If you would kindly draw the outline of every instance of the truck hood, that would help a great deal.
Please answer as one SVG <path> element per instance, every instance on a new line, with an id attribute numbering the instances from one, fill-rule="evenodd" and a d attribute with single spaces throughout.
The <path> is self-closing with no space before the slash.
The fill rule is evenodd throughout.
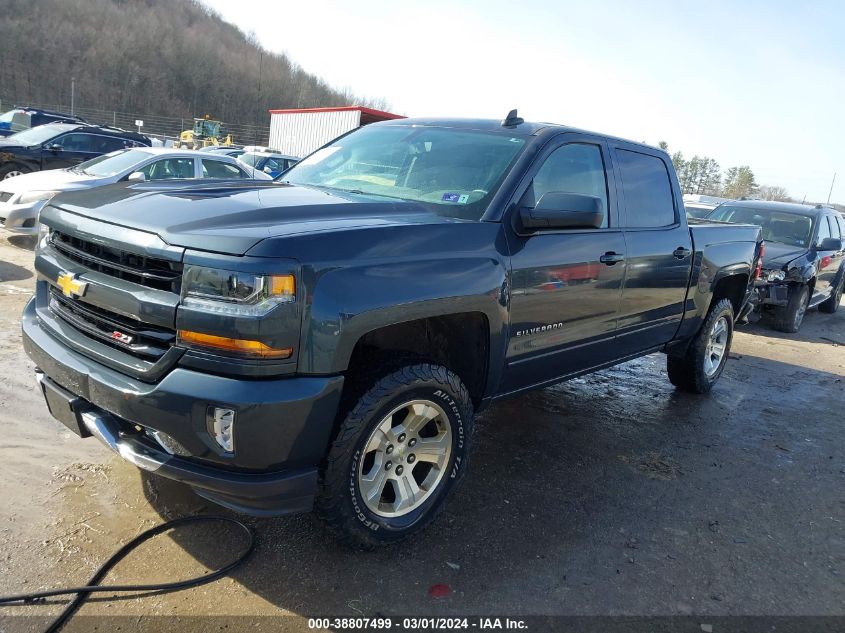
<path id="1" fill-rule="evenodd" d="M 75 184 L 89 181 L 93 179 L 83 174 L 79 174 L 63 169 L 55 169 L 24 174 L 13 178 L 0 181 L 0 192 L 20 193 L 34 191 L 64 190 L 68 188 L 72 188 Z"/>
<path id="2" fill-rule="evenodd" d="M 183 183 L 160 183 L 118 184 L 60 194 L 51 200 L 51 205 L 76 214 L 117 225 L 153 233 L 169 244 L 193 249 L 238 255 L 242 255 L 260 241 L 272 237 L 395 225 L 445 223 L 453 220 L 431 213 L 421 204 L 270 182 L 217 181 L 187 185 Z"/>
<path id="3" fill-rule="evenodd" d="M 768 270 L 781 268 L 793 260 L 806 254 L 808 250 L 807 248 L 775 242 L 767 241 L 765 244 L 765 254 L 763 260 L 763 268 Z"/>

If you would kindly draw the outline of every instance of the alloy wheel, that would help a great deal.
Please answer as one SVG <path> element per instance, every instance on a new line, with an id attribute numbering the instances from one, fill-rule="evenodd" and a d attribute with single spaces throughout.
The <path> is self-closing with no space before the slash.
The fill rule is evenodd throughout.
<path id="1" fill-rule="evenodd" d="M 358 486 L 364 502 L 370 511 L 377 515 L 390 518 L 402 516 L 420 507 L 438 487 L 446 472 L 452 450 L 452 428 L 448 417 L 439 404 L 428 400 L 413 400 L 395 408 L 380 421 L 367 440 L 358 468 Z"/>
<path id="2" fill-rule="evenodd" d="M 716 320 L 711 329 L 709 335 L 704 360 L 704 371 L 708 378 L 716 374 L 726 353 L 729 329 L 727 317 L 723 316 Z"/>

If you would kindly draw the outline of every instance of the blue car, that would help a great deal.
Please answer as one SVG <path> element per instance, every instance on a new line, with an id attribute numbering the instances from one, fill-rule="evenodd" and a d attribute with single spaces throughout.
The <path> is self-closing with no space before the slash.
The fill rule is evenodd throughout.
<path id="1" fill-rule="evenodd" d="M 5 137 L 31 128 L 50 123 L 85 123 L 85 119 L 69 114 L 27 107 L 16 106 L 15 108 L 0 115 L 0 137 Z"/>
<path id="2" fill-rule="evenodd" d="M 248 152 L 238 157 L 238 160 L 253 171 L 260 171 L 275 178 L 298 162 L 299 158 L 273 152 Z"/>

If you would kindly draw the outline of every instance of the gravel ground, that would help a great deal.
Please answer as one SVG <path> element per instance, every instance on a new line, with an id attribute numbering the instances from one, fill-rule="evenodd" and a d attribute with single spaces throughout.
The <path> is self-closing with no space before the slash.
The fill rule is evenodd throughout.
<path id="1" fill-rule="evenodd" d="M 257 554 L 230 578 L 182 593 L 88 603 L 68 630 L 91 630 L 91 615 L 131 616 L 166 615 L 188 618 L 201 615 L 249 616 L 251 630 L 259 630 L 262 616 L 285 614 L 293 617 L 274 621 L 274 631 L 306 628 L 305 618 L 323 615 L 457 614 L 687 616 L 784 615 L 845 615 L 845 351 L 845 309 L 832 316 L 810 311 L 799 335 L 781 335 L 760 324 L 740 328 L 722 380 L 708 397 L 677 393 L 667 381 L 664 357 L 656 355 L 498 404 L 482 414 L 470 473 L 440 519 L 416 540 L 374 553 L 353 552 L 334 542 L 310 516 L 250 521 L 260 538 Z M 49 417 L 20 344 L 19 315 L 33 285 L 31 239 L 0 238 L 0 448 L 0 544 L 0 594 L 85 582 L 97 565 L 121 543 L 166 518 L 218 510 L 177 484 L 149 476 L 122 462 L 94 440 L 81 441 Z M 113 571 L 108 582 L 149 582 L 188 577 L 225 561 L 238 541 L 223 529 L 211 533 L 196 528 L 150 543 Z M 0 612 L 0 630 L 37 630 L 43 623 L 16 614 L 57 614 L 62 602 L 6 609 Z M 449 595 L 435 599 L 428 591 L 435 584 L 447 585 Z M 152 629 L 173 629 L 171 620 L 144 620 Z"/>

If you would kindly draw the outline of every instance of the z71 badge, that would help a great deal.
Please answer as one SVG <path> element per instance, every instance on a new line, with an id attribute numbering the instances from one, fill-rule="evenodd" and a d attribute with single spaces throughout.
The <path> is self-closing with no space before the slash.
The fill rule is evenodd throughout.
<path id="1" fill-rule="evenodd" d="M 111 338 L 117 341 L 128 345 L 132 343 L 134 339 L 132 336 L 126 334 L 119 331 L 113 331 Z"/>

